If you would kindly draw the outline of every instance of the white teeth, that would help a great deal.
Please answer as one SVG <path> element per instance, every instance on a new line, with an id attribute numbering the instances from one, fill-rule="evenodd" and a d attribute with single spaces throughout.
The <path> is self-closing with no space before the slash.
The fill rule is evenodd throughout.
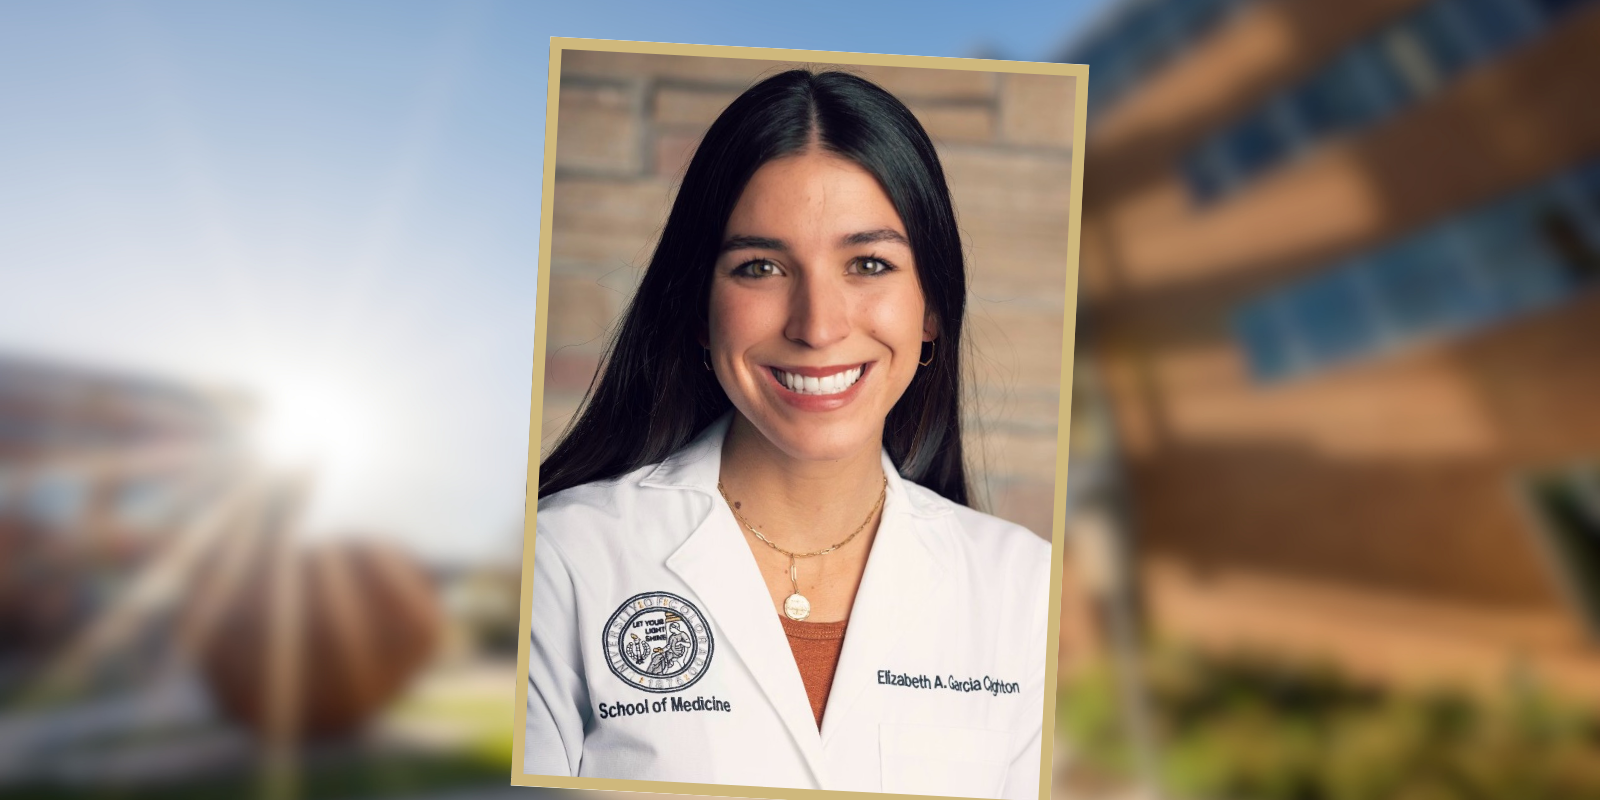
<path id="1" fill-rule="evenodd" d="M 781 383 L 789 389 L 799 394 L 816 395 L 828 395 L 840 393 L 850 388 L 861 376 L 862 368 L 858 367 L 820 378 L 803 376 L 778 370 L 774 370 Z"/>

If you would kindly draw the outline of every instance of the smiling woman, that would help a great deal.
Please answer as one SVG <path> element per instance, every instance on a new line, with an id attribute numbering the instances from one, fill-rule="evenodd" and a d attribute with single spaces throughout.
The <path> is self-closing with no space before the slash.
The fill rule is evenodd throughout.
<path id="1" fill-rule="evenodd" d="M 708 339 L 710 362 L 738 413 L 735 437 L 747 435 L 745 423 L 795 461 L 836 461 L 865 453 L 875 464 L 883 423 L 914 377 L 923 340 L 934 339 L 938 322 L 924 303 L 911 247 L 895 209 L 871 174 L 850 160 L 814 147 L 763 165 L 751 179 L 729 219 L 727 238 L 711 280 Z"/>
<path id="2" fill-rule="evenodd" d="M 896 98 L 864 79 L 842 72 L 814 74 L 797 69 L 763 81 L 736 98 L 708 129 L 691 160 L 657 247 L 607 356 L 607 378 L 598 381 L 576 421 L 539 469 L 540 497 L 584 482 L 621 473 L 665 458 L 758 388 L 752 370 L 727 361 L 714 377 L 692 365 L 712 366 L 702 347 L 724 353 L 730 345 L 710 329 L 720 320 L 779 319 L 783 337 L 794 331 L 811 352 L 801 361 L 865 346 L 859 335 L 842 348 L 835 341 L 806 342 L 804 335 L 834 337 L 849 334 L 833 326 L 868 323 L 859 333 L 874 335 L 899 303 L 881 304 L 882 295 L 913 299 L 922 308 L 912 319 L 917 326 L 944 324 L 944 345 L 919 375 L 906 357 L 881 376 L 876 412 L 809 418 L 807 436 L 828 436 L 876 417 L 883 443 L 902 474 L 961 504 L 969 500 L 960 433 L 960 344 L 966 285 L 963 251 L 942 167 L 932 143 L 915 116 Z M 760 297 L 770 298 L 743 312 L 729 309 Z M 822 378 L 803 369 L 826 365 L 795 363 L 799 376 Z M 873 382 L 872 365 L 863 362 L 863 380 Z"/>
<path id="3" fill-rule="evenodd" d="M 729 103 L 698 142 L 650 261 L 578 415 L 538 470 L 523 774 L 1015 798 L 1039 797 L 1051 546 L 1027 529 L 969 508 L 969 482 L 963 456 L 961 362 L 967 283 L 962 243 L 942 164 L 924 127 L 900 100 L 871 81 L 845 72 L 790 70 L 761 80 Z"/>

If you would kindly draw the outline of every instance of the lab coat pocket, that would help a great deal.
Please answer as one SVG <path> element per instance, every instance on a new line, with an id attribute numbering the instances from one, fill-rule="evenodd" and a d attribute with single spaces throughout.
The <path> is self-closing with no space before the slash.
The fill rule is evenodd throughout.
<path id="1" fill-rule="evenodd" d="M 880 728 L 880 750 L 883 791 L 910 794 L 994 798 L 1001 795 L 1007 769 L 1005 734 L 982 729 L 888 723 L 881 723 Z"/>

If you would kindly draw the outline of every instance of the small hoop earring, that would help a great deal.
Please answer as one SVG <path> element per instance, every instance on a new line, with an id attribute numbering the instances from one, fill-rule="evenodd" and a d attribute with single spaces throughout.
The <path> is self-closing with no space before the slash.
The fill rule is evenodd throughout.
<path id="1" fill-rule="evenodd" d="M 919 361 L 919 366 L 927 366 L 932 363 L 936 347 L 936 340 L 930 340 L 928 343 L 930 348 L 928 358 L 926 361 Z"/>
<path id="2" fill-rule="evenodd" d="M 707 371 L 714 371 L 710 364 L 708 359 L 709 355 L 709 349 L 702 347 L 702 364 Z"/>

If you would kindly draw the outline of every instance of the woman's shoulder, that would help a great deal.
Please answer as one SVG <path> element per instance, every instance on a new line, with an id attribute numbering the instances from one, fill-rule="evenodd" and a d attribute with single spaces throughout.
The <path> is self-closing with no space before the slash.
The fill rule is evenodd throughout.
<path id="1" fill-rule="evenodd" d="M 646 489 L 640 483 L 651 467 L 645 467 L 622 475 L 573 486 L 540 498 L 537 504 L 536 521 L 539 534 L 563 535 L 566 531 L 582 531 L 585 537 L 591 537 L 615 529 L 634 527 L 643 502 L 659 504 L 666 498 L 656 497 L 645 500 L 642 496 Z"/>
<path id="2" fill-rule="evenodd" d="M 1051 542 L 1023 526 L 950 500 L 927 488 L 906 480 L 905 485 L 915 515 L 931 519 L 941 518 L 946 521 L 942 527 L 949 532 L 952 546 L 958 547 L 971 558 L 1000 562 L 1001 566 L 1013 567 L 1050 562 Z"/>
<path id="3" fill-rule="evenodd" d="M 1035 619 L 1049 605 L 1041 601 L 1048 596 L 1052 561 L 1051 543 L 1023 526 L 955 502 L 908 482 L 908 492 L 919 537 L 951 583 L 949 587 L 969 602 L 982 602 L 994 619 Z"/>
<path id="4" fill-rule="evenodd" d="M 541 518 L 548 514 L 571 514 L 589 511 L 606 511 L 626 502 L 629 491 L 637 486 L 637 481 L 629 480 L 635 473 L 628 474 L 590 482 L 566 488 L 540 498 L 537 503 L 537 512 Z"/>
<path id="5" fill-rule="evenodd" d="M 651 479 L 661 465 L 651 464 L 621 475 L 573 486 L 540 498 L 536 508 L 536 530 L 539 537 L 567 550 L 591 550 L 597 547 L 608 552 L 617 544 L 643 548 L 647 543 L 670 544 L 666 540 L 681 539 L 693 530 L 709 506 L 709 499 L 699 492 L 684 491 L 679 487 L 663 485 Z"/>

